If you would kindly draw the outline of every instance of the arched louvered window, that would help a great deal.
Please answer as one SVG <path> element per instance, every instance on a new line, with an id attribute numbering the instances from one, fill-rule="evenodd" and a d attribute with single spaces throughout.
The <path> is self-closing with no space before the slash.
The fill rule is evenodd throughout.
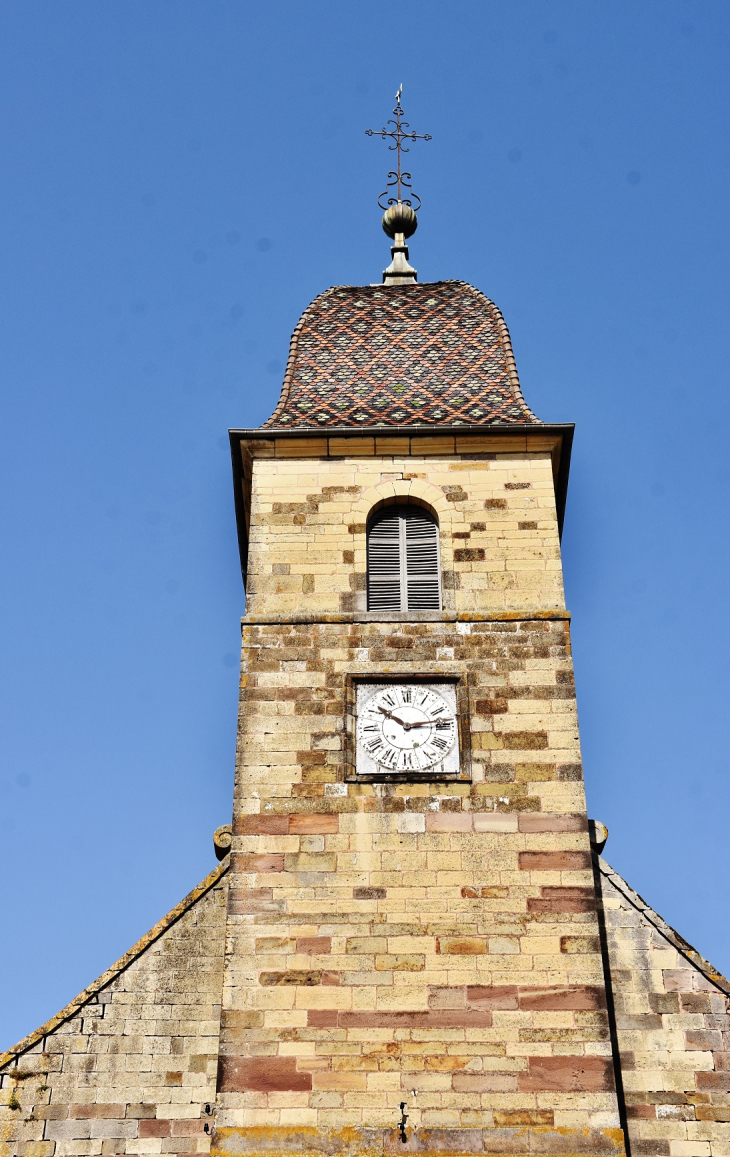
<path id="1" fill-rule="evenodd" d="M 433 515 L 415 504 L 384 507 L 371 519 L 367 534 L 367 581 L 369 610 L 398 611 L 441 610 L 441 581 L 438 525 Z"/>

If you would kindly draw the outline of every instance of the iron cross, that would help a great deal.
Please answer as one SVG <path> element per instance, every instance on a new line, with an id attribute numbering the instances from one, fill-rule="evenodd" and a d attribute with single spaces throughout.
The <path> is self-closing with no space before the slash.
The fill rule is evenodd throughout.
<path id="1" fill-rule="evenodd" d="M 407 188 L 419 203 L 413 208 L 420 208 L 420 199 L 412 191 L 410 183 L 411 173 L 402 170 L 401 153 L 411 151 L 402 143 L 406 140 L 415 141 L 420 138 L 426 141 L 433 139 L 431 134 L 418 134 L 414 131 L 406 131 L 411 128 L 408 122 L 402 121 L 403 112 L 401 104 L 402 83 L 396 95 L 396 107 L 392 110 L 397 120 L 389 119 L 387 123 L 395 127 L 389 131 L 386 126 L 379 130 L 366 130 L 366 135 L 371 136 L 377 135 L 383 139 L 390 138 L 396 142 L 388 148 L 397 151 L 397 171 L 388 173 L 387 189 L 379 196 L 378 203 L 383 210 L 396 202 L 411 205 L 411 201 L 402 197 L 402 189 Z M 395 186 L 397 197 L 387 197 L 388 192 Z M 386 204 L 381 204 L 383 197 L 387 196 Z"/>

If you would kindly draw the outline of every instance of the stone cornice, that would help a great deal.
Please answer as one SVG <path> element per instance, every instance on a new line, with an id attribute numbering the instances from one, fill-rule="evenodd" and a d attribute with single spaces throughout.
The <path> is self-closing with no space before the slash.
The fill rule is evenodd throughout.
<path id="1" fill-rule="evenodd" d="M 381 612 L 297 613 L 289 615 L 246 615 L 241 620 L 242 626 L 257 625 L 379 623 L 398 623 L 402 624 L 432 622 L 458 622 L 465 623 L 496 622 L 570 621 L 571 613 L 564 609 L 530 610 L 456 613 L 447 611 L 405 612 Z"/>

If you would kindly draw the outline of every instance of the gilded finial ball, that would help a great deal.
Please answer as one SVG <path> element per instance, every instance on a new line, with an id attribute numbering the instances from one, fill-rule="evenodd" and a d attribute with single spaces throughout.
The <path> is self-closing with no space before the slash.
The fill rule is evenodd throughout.
<path id="1" fill-rule="evenodd" d="M 411 206 L 401 202 L 397 202 L 388 208 L 383 215 L 382 224 L 383 229 L 390 238 L 395 238 L 395 234 L 403 234 L 405 238 L 412 236 L 417 228 L 417 218 L 416 213 Z"/>

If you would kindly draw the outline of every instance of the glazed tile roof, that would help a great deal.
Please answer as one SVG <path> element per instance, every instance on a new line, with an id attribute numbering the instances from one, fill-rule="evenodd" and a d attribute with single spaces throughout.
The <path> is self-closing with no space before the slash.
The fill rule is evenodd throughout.
<path id="1" fill-rule="evenodd" d="M 282 428 L 315 428 L 328 426 L 506 424 L 539 422 L 522 397 L 507 327 L 498 308 L 477 289 L 460 280 L 420 284 L 331 288 L 316 298 L 305 311 L 292 336 L 288 363 L 278 407 L 264 426 Z"/>

